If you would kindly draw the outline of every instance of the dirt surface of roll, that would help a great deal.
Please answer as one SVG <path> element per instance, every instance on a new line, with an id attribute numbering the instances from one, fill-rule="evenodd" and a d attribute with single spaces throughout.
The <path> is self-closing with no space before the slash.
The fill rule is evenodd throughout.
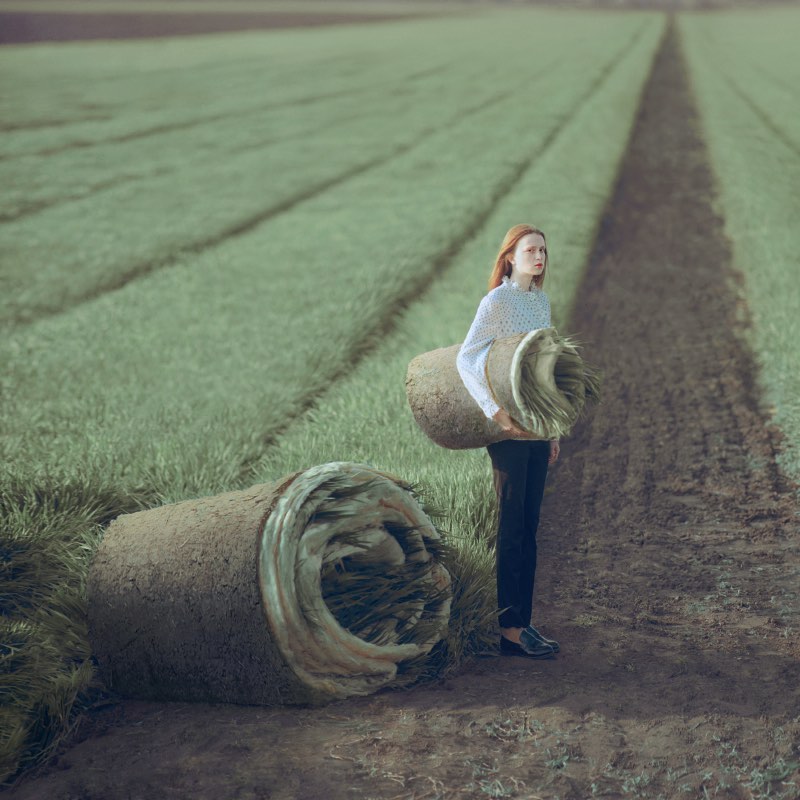
<path id="1" fill-rule="evenodd" d="M 586 403 L 599 399 L 599 376 L 582 361 L 574 344 L 568 338 L 560 336 L 555 328 L 544 328 L 496 340 L 492 343 L 486 363 L 486 378 L 495 400 L 534 439 L 558 438 L 567 434 L 582 412 Z M 416 356 L 409 364 L 406 376 L 407 398 L 415 419 L 425 434 L 436 444 L 449 449 L 464 449 L 484 447 L 492 443 L 516 437 L 503 430 L 499 424 L 486 416 L 466 387 L 458 371 L 456 362 L 461 343 Z"/>
<path id="2" fill-rule="evenodd" d="M 240 491 L 173 504 L 116 518 L 109 527 L 93 559 L 88 580 L 90 641 L 104 681 L 119 694 L 145 699 L 264 704 L 320 703 L 333 699 L 367 694 L 394 682 L 406 662 L 418 662 L 445 633 L 449 618 L 451 578 L 435 556 L 440 537 L 406 482 L 364 464 L 330 462 Z M 408 581 L 413 591 L 381 608 L 382 618 L 367 620 L 347 591 L 363 574 L 374 584 L 381 575 L 397 596 L 397 580 Z M 343 628 L 331 608 L 351 627 Z"/>

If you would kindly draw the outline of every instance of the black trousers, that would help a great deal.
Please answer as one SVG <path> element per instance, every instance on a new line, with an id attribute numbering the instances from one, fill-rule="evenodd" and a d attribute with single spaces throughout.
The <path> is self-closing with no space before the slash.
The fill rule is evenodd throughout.
<path id="1" fill-rule="evenodd" d="M 497 595 L 500 627 L 527 627 L 531 622 L 534 582 L 537 558 L 536 532 L 538 527 L 540 508 L 548 469 L 549 441 L 517 440 L 500 441 L 486 447 L 493 464 L 493 478 L 498 504 L 498 523 L 496 553 L 497 575 Z"/>

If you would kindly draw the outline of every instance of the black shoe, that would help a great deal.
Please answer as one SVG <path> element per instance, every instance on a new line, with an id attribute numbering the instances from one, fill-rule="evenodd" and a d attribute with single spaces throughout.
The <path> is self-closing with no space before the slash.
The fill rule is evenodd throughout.
<path id="1" fill-rule="evenodd" d="M 533 640 L 530 636 L 527 643 L 519 644 L 515 643 L 501 635 L 500 640 L 500 651 L 502 655 L 510 655 L 527 657 L 532 658 L 546 658 L 554 655 L 554 651 L 552 647 L 543 643 Z"/>
<path id="2" fill-rule="evenodd" d="M 560 649 L 557 641 L 550 639 L 544 636 L 530 624 L 525 630 L 535 639 L 551 647 L 557 654 Z"/>

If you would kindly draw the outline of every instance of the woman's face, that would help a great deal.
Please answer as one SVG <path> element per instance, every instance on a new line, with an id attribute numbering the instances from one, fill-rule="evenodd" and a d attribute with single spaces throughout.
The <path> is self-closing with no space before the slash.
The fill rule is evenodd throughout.
<path id="1" fill-rule="evenodd" d="M 536 277 L 542 273 L 546 265 L 547 255 L 545 241 L 542 235 L 535 233 L 524 235 L 518 242 L 511 259 L 512 264 L 519 273 Z"/>

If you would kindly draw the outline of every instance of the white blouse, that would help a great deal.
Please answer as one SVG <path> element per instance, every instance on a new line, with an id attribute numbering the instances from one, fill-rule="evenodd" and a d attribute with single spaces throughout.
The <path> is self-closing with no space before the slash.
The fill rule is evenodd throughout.
<path id="1" fill-rule="evenodd" d="M 549 299 L 543 290 L 537 288 L 531 279 L 530 289 L 525 290 L 507 276 L 503 276 L 502 283 L 487 293 L 480 302 L 475 317 L 457 356 L 457 368 L 466 387 L 486 416 L 490 419 L 500 408 L 492 398 L 485 374 L 486 361 L 491 344 L 495 338 L 505 338 L 513 335 L 551 326 L 551 312 Z"/>

